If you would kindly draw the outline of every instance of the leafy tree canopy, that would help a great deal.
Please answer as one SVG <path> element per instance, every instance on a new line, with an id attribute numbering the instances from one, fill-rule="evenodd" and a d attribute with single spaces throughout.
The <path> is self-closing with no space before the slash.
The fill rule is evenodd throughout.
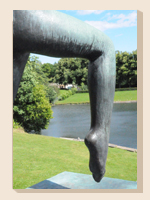
<path id="1" fill-rule="evenodd" d="M 36 57 L 33 57 L 28 59 L 22 78 L 20 84 L 14 104 L 13 111 L 14 111 L 13 116 L 15 121 L 19 123 L 25 130 L 29 132 L 29 131 L 33 130 L 39 133 L 41 129 L 42 129 L 46 128 L 49 123 L 50 118 L 52 118 L 52 113 L 50 101 L 50 90 L 48 86 L 48 82 L 44 73 L 40 71 L 41 64 L 42 63 L 38 62 Z M 51 92 L 54 93 L 54 91 Z"/>

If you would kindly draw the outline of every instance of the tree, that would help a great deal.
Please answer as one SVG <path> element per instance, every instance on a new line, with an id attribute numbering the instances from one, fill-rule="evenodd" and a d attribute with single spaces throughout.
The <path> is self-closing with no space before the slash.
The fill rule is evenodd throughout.
<path id="1" fill-rule="evenodd" d="M 121 52 L 117 51 L 116 54 L 116 87 L 137 87 L 137 51 L 133 51 L 132 53 L 125 52 Z"/>
<path id="2" fill-rule="evenodd" d="M 65 84 L 63 85 L 69 84 L 67 83 L 81 85 L 81 83 L 85 83 L 83 84 L 87 85 L 87 79 L 88 69 L 88 65 L 89 61 L 85 59 L 77 58 L 64 58 L 60 59 L 56 66 L 55 77 L 56 82 L 60 84 Z"/>
<path id="3" fill-rule="evenodd" d="M 14 104 L 13 111 L 14 111 L 13 116 L 15 121 L 20 123 L 19 124 L 28 132 L 34 129 L 39 134 L 40 130 L 46 128 L 49 123 L 50 118 L 52 118 L 52 113 L 51 106 L 47 97 L 46 86 L 41 84 L 43 83 L 39 80 L 39 77 L 35 69 L 35 65 L 31 65 L 34 63 L 29 59 L 25 68 L 20 84 Z"/>
<path id="4" fill-rule="evenodd" d="M 54 82 L 55 70 L 56 70 L 55 66 L 49 63 L 44 63 L 41 67 L 42 70 L 48 78 L 49 80 L 47 81 L 51 82 Z"/>
<path id="5" fill-rule="evenodd" d="M 137 87 L 137 50 L 135 51 L 133 51 L 131 55 L 130 53 L 130 58 L 129 62 L 130 68 L 130 75 L 129 82 L 130 86 L 128 87 Z"/>
<path id="6" fill-rule="evenodd" d="M 68 68 L 69 68 L 68 65 L 68 58 L 62 58 L 64 59 L 60 59 L 57 64 L 55 74 L 55 79 L 57 83 L 67 85 L 65 84 L 70 83 L 69 78 L 69 74 L 70 72 Z"/>
<path id="7" fill-rule="evenodd" d="M 42 67 L 43 65 L 39 67 L 34 69 L 36 71 L 37 75 L 37 77 L 36 77 L 39 83 L 43 85 L 44 85 L 44 89 L 46 92 L 46 96 L 49 100 L 50 104 L 51 102 L 52 104 L 58 95 L 58 93 L 54 87 L 50 86 L 49 79 L 46 73 L 46 72 L 43 71 Z"/>

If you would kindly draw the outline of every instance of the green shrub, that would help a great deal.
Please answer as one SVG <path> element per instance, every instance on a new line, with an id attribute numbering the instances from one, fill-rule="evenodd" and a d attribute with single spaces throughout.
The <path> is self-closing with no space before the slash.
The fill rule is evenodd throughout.
<path id="1" fill-rule="evenodd" d="M 80 91 L 75 92 L 78 93 L 89 93 L 89 91 L 88 90 L 82 91 L 78 90 Z"/>
<path id="2" fill-rule="evenodd" d="M 33 67 L 29 65 L 28 66 L 29 62 L 27 62 L 19 87 L 16 98 L 15 98 L 13 110 L 13 115 L 14 121 L 18 123 L 23 127 L 25 131 L 29 132 L 33 130 L 37 133 L 39 133 L 41 129 L 45 129 L 49 123 L 50 118 L 52 118 L 52 114 L 51 105 L 49 102 L 48 93 L 47 89 L 46 84 L 42 84 L 42 81 L 39 81 L 39 77 Z"/>
<path id="3" fill-rule="evenodd" d="M 116 88 L 115 91 L 124 91 L 137 90 L 137 87 L 131 87 L 133 88 L 129 87 L 131 88 Z M 75 92 L 78 93 L 89 93 L 89 91 L 88 90 L 82 91 L 83 90 L 79 90 Z"/>
<path id="4" fill-rule="evenodd" d="M 74 95 L 76 93 L 77 89 L 75 88 L 71 88 L 71 90 L 68 90 L 66 93 L 62 94 L 58 97 L 58 101 L 60 101 L 64 100 L 72 95 Z"/>
<path id="5" fill-rule="evenodd" d="M 51 106 L 47 98 L 46 97 L 46 93 L 44 90 L 44 86 L 42 85 L 37 85 L 33 88 L 32 93 L 32 97 L 29 99 L 23 104 L 20 102 L 19 101 L 17 105 L 14 105 L 14 120 L 15 120 L 23 127 L 26 132 L 29 132 L 33 130 L 37 133 L 39 133 L 41 129 L 45 129 L 49 123 L 50 118 L 52 118 L 52 113 Z M 19 99 L 19 94 L 18 97 Z"/>
<path id="6" fill-rule="evenodd" d="M 71 96 L 72 94 L 72 90 L 69 90 L 68 92 L 68 96 Z"/>
<path id="7" fill-rule="evenodd" d="M 131 87 L 127 88 L 116 88 L 115 91 L 124 91 L 137 90 L 137 87 Z"/>
<path id="8" fill-rule="evenodd" d="M 58 97 L 58 101 L 61 101 L 62 100 L 62 96 L 61 95 Z"/>
<path id="9" fill-rule="evenodd" d="M 22 127 L 20 125 L 20 124 L 13 119 L 13 128 L 17 129 Z"/>
<path id="10" fill-rule="evenodd" d="M 52 86 L 50 87 L 54 87 L 53 88 L 55 91 L 58 97 L 60 93 L 60 89 L 56 86 Z"/>
<path id="11" fill-rule="evenodd" d="M 88 91 L 88 86 L 86 85 L 82 82 L 80 87 L 81 91 Z"/>
<path id="12" fill-rule="evenodd" d="M 71 91 L 73 96 L 77 91 L 77 89 L 76 88 L 72 88 Z"/>
<path id="13" fill-rule="evenodd" d="M 55 90 L 52 86 L 45 86 L 46 96 L 51 104 L 52 103 L 53 103 L 57 96 L 57 94 Z"/>

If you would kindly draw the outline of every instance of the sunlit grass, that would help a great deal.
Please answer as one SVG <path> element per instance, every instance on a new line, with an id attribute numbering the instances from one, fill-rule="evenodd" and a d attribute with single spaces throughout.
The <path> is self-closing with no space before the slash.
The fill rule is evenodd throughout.
<path id="1" fill-rule="evenodd" d="M 131 90 L 129 91 L 116 91 L 115 94 L 114 101 L 131 101 L 135 100 L 136 102 L 137 98 L 137 90 Z"/>
<path id="2" fill-rule="evenodd" d="M 79 103 L 77 104 L 82 103 L 89 103 L 89 93 L 77 93 L 73 95 L 62 101 L 57 101 L 56 104 L 74 104 Z M 134 101 L 132 100 L 136 101 L 137 99 L 137 90 L 131 90 L 129 91 L 117 91 L 115 92 L 114 101 Z"/>
<path id="3" fill-rule="evenodd" d="M 74 172 L 79 173 L 88 174 L 92 174 L 89 170 L 88 164 L 89 160 L 89 154 L 88 150 L 83 142 L 73 141 L 39 135 L 31 134 L 24 133 L 19 130 L 14 130 L 13 133 L 13 189 L 23 189 L 31 186 L 39 182 L 49 178 L 58 174 L 64 171 Z M 106 168 L 106 172 L 105 176 L 108 177 L 117 178 L 126 180 L 137 181 L 137 153 L 129 152 L 128 151 L 115 148 L 109 148 Z"/>

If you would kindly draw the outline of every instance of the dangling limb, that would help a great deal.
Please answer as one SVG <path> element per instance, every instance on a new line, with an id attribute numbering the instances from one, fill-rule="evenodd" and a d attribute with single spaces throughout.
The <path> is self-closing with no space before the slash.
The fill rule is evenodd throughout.
<path id="1" fill-rule="evenodd" d="M 26 63 L 29 56 L 29 53 L 21 53 L 21 52 L 19 53 L 15 52 L 13 56 L 13 103 L 16 96 L 19 86 L 21 79 Z"/>
<path id="2" fill-rule="evenodd" d="M 101 180 L 104 175 L 105 171 L 105 167 L 107 156 L 109 137 L 110 127 L 110 123 L 112 110 L 114 97 L 115 85 L 115 53 L 111 44 L 108 51 L 104 51 L 102 55 L 97 59 L 89 64 L 88 82 L 90 99 L 91 111 L 91 126 L 89 134 L 86 136 L 85 141 L 90 153 L 90 158 L 89 165 L 90 169 L 93 174 L 93 178 L 98 182 Z"/>

